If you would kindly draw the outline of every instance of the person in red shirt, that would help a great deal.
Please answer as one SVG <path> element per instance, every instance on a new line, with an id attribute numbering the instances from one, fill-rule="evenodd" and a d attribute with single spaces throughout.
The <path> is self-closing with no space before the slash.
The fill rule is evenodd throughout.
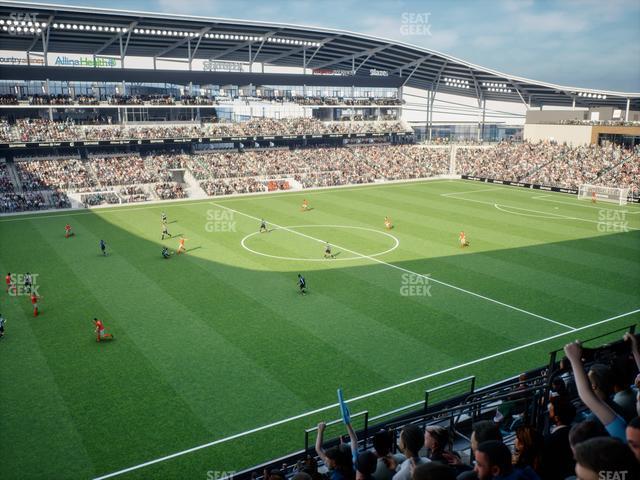
<path id="1" fill-rule="evenodd" d="M 39 297 L 34 293 L 32 293 L 30 298 L 33 308 L 33 315 L 34 317 L 38 316 L 39 312 L 39 308 L 38 301 Z"/>
<path id="2" fill-rule="evenodd" d="M 65 238 L 69 238 L 69 237 L 74 235 L 71 228 L 70 224 L 66 224 L 65 227 Z"/>
<path id="3" fill-rule="evenodd" d="M 469 243 L 467 239 L 466 240 L 466 235 L 464 231 L 461 231 L 459 235 L 459 237 L 461 248 L 468 246 L 469 246 Z"/>
<path id="4" fill-rule="evenodd" d="M 6 291 L 9 292 L 12 286 L 12 278 L 10 273 L 7 273 L 6 277 L 5 278 L 7 288 Z"/>
<path id="5" fill-rule="evenodd" d="M 179 246 L 177 250 L 176 249 L 176 254 L 185 253 L 186 253 L 186 249 L 184 244 L 185 240 L 189 240 L 186 238 L 181 237 L 179 241 Z"/>
<path id="6" fill-rule="evenodd" d="M 105 340 L 111 340 L 114 338 L 112 334 L 109 334 L 105 333 L 104 325 L 103 325 L 102 321 L 96 318 L 94 318 L 95 329 L 96 335 L 96 342 L 99 342 Z"/>

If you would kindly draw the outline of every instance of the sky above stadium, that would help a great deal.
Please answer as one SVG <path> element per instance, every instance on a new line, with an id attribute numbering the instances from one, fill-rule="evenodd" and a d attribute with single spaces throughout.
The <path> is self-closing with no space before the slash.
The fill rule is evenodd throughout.
<path id="1" fill-rule="evenodd" d="M 565 85 L 640 93 L 640 0 L 565 0 L 559 1 L 525 0 L 274 0 L 71 0 L 57 1 L 41 0 L 41 2 L 95 7 L 290 23 L 348 30 L 396 40 L 431 49 L 510 74 Z"/>

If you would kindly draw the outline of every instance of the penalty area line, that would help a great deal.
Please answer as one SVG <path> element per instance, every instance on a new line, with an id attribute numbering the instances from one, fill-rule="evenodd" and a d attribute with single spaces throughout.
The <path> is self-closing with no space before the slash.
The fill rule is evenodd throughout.
<path id="1" fill-rule="evenodd" d="M 451 367 L 400 383 L 358 396 L 344 401 L 349 403 L 364 399 L 408 385 L 447 373 L 511 353 L 583 330 L 635 314 L 640 312 L 640 308 L 621 314 L 581 327 L 531 342 Z M 191 453 L 196 451 L 227 442 L 297 420 L 338 407 L 338 402 L 329 405 L 242 432 L 185 450 L 152 460 L 127 468 L 94 478 L 93 480 L 104 480 Z"/>

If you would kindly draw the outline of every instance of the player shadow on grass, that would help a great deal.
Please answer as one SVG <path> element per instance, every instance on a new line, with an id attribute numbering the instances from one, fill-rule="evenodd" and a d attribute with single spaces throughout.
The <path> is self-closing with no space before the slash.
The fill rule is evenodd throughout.
<path id="1" fill-rule="evenodd" d="M 193 251 L 196 250 L 203 248 L 202 246 L 195 246 L 197 247 L 188 248 L 190 249 L 185 249 L 185 253 L 188 253 Z"/>

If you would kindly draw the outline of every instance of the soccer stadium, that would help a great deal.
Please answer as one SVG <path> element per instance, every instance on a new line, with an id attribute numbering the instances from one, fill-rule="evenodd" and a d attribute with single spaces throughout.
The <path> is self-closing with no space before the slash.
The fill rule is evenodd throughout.
<path id="1" fill-rule="evenodd" d="M 416 2 L 370 3 L 369 19 L 393 3 L 395 31 L 386 35 L 343 28 L 353 11 L 332 11 L 337 2 L 302 3 L 330 22 L 293 21 L 296 5 L 278 21 L 239 20 L 280 5 L 242 6 L 201 3 L 207 15 L 191 2 L 136 1 L 87 6 L 0 1 L 0 269 L 5 280 L 0 309 L 0 479 L 414 480 L 565 479 L 630 480 L 640 478 L 640 348 L 635 332 L 640 319 L 640 102 L 639 83 L 640 7 L 632 2 L 574 2 L 576 10 L 599 8 L 604 26 L 624 36 L 627 27 L 613 23 L 607 9 L 618 9 L 635 27 L 625 48 L 628 89 L 610 87 L 617 72 L 604 57 L 593 89 L 578 70 L 565 79 L 539 61 L 525 70 L 502 59 L 482 64 L 436 49 L 438 16 Z M 535 9 L 539 3 L 503 1 L 476 22 L 491 31 L 494 12 Z M 447 2 L 468 8 L 481 8 L 474 2 Z M 528 51 L 545 47 L 531 40 Z"/>

